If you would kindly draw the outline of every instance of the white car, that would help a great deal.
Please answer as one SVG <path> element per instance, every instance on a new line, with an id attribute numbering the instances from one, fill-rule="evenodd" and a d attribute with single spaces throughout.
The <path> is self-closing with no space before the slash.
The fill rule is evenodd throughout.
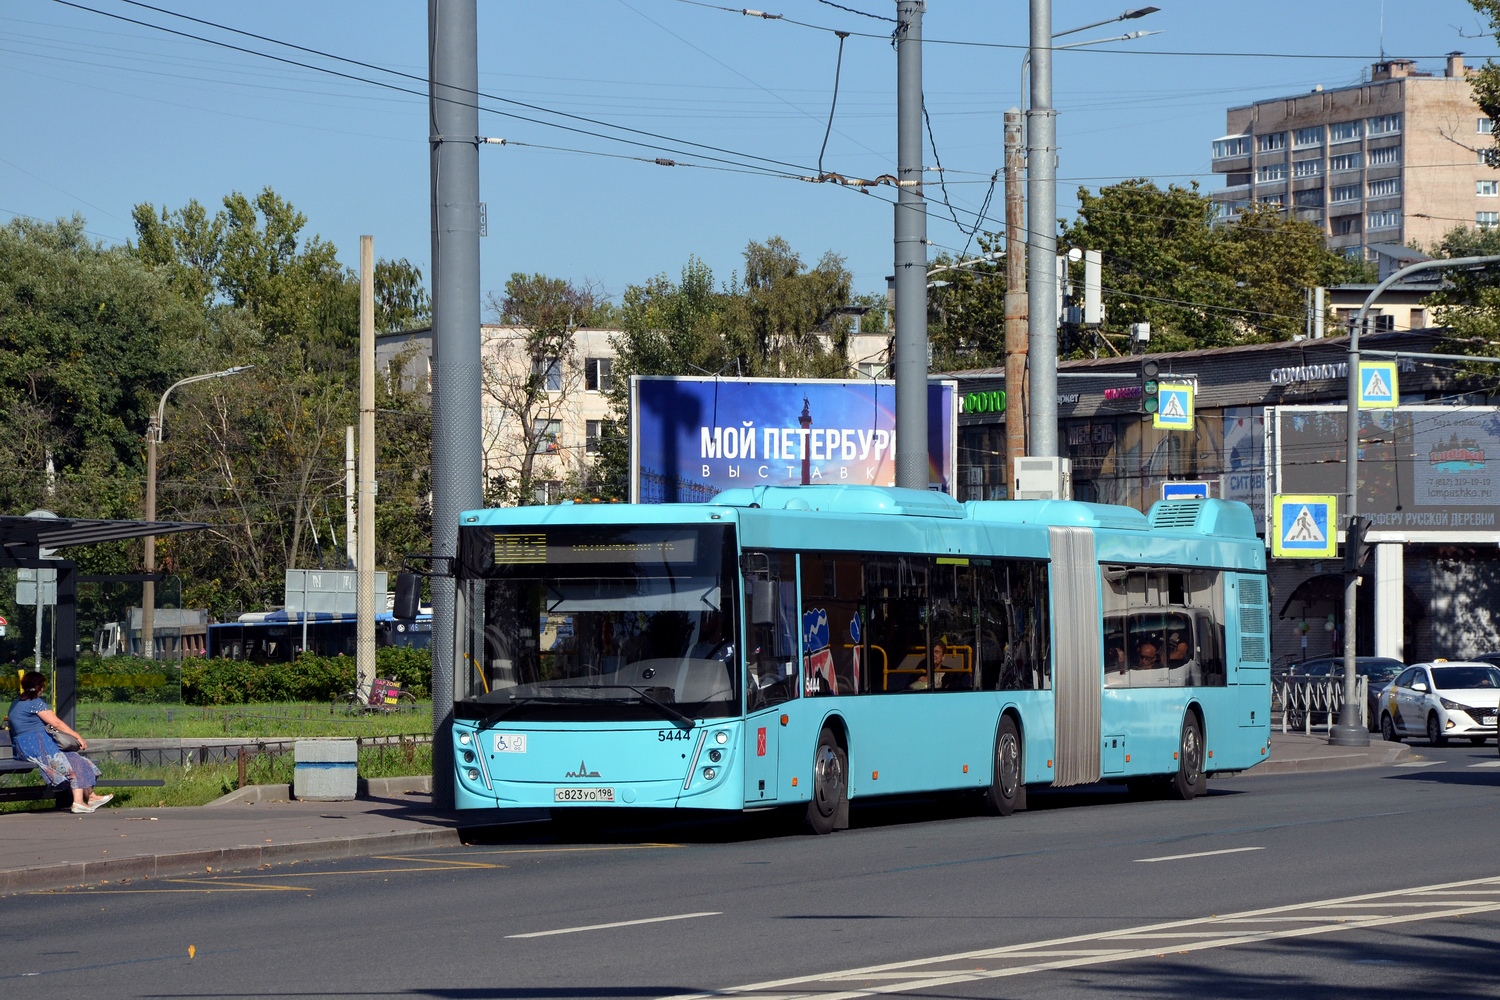
<path id="1" fill-rule="evenodd" d="M 1406 736 L 1424 736 L 1435 746 L 1445 745 L 1450 737 L 1466 737 L 1476 746 L 1496 735 L 1497 708 L 1500 704 L 1500 668 L 1481 662 L 1450 662 L 1441 660 L 1409 666 L 1381 693 L 1380 728 L 1384 740 L 1395 742 Z"/>

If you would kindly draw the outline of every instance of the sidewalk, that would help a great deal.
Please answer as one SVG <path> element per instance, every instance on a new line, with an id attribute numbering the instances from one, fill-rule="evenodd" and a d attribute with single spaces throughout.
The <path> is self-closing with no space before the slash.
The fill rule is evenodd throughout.
<path id="1" fill-rule="evenodd" d="M 1248 776 L 1294 772 L 1324 771 L 1363 767 L 1388 765 L 1410 757 L 1410 750 L 1405 744 L 1384 742 L 1378 734 L 1370 734 L 1370 744 L 1366 747 L 1331 746 L 1325 734 L 1309 735 L 1272 732 L 1270 758 L 1244 774 Z"/>
<path id="2" fill-rule="evenodd" d="M 344 802 L 287 802 L 287 786 L 250 786 L 202 808 L 108 808 L 84 817 L 57 811 L 0 814 L 0 841 L 5 847 L 0 869 L 0 895 L 77 885 L 202 873 L 302 860 L 321 860 L 460 845 L 457 816 L 432 808 L 429 778 L 361 781 L 363 798 Z M 1320 771 L 1387 765 L 1409 756 L 1408 747 L 1374 738 L 1368 748 L 1333 747 L 1321 736 L 1273 734 L 1270 758 L 1245 775 Z"/>
<path id="3" fill-rule="evenodd" d="M 341 802 L 286 802 L 286 786 L 269 786 L 281 801 L 255 801 L 259 789 L 248 788 L 202 808 L 107 808 L 91 815 L 75 815 L 61 810 L 0 814 L 0 841 L 5 847 L 0 876 L 0 895 L 73 885 L 257 867 L 268 863 L 339 858 L 460 844 L 456 818 L 432 808 L 426 778 L 369 781 L 371 797 Z M 422 792 L 405 791 L 420 784 Z"/>

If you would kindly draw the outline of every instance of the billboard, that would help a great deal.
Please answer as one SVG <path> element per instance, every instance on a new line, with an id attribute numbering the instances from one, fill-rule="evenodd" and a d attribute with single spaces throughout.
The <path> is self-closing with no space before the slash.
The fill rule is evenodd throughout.
<path id="1" fill-rule="evenodd" d="M 1500 524 L 1500 407 L 1430 405 L 1359 411 L 1359 513 L 1372 518 L 1372 532 L 1497 532 Z M 1276 493 L 1345 494 L 1345 464 L 1347 415 L 1345 406 L 1268 407 L 1267 426 L 1274 453 Z"/>
<path id="2" fill-rule="evenodd" d="M 836 484 L 895 485 L 895 385 L 892 381 L 633 376 L 631 382 L 632 423 L 631 502 L 701 502 L 728 488 L 761 485 Z M 950 495 L 956 491 L 957 382 L 929 379 L 927 401 L 929 485 Z"/>

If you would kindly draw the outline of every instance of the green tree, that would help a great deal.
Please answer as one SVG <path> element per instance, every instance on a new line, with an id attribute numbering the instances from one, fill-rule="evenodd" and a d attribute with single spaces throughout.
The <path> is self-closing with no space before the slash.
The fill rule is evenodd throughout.
<path id="1" fill-rule="evenodd" d="M 1247 210 L 1236 221 L 1213 225 L 1209 198 L 1196 188 L 1171 185 L 1165 191 L 1141 178 L 1102 188 L 1097 195 L 1080 188 L 1078 218 L 1063 231 L 1066 245 L 1102 251 L 1104 294 L 1107 310 L 1103 333 L 1123 343 L 1131 323 L 1148 322 L 1152 328 L 1151 351 L 1171 351 L 1290 339 L 1304 328 L 1304 288 L 1367 278 L 1368 268 L 1325 249 L 1317 226 L 1286 217 L 1278 206 L 1260 205 Z"/>
<path id="2" fill-rule="evenodd" d="M 940 254 L 928 268 L 928 331 L 931 348 L 931 371 L 950 371 L 1004 365 L 1004 299 L 1007 288 L 1005 257 L 995 251 L 1000 241 L 998 236 L 980 235 L 980 258 L 971 264 Z"/>
<path id="3" fill-rule="evenodd" d="M 249 374 L 187 386 L 173 395 L 159 456 L 159 516 L 207 522 L 207 531 L 162 539 L 158 549 L 163 565 L 192 582 L 185 599 L 225 615 L 279 601 L 284 567 L 314 565 L 342 535 L 331 522 L 344 505 L 344 428 L 357 420 L 358 278 L 338 263 L 336 247 L 317 236 L 303 236 L 307 218 L 268 187 L 253 200 L 234 192 L 211 220 L 195 202 L 173 212 L 144 204 L 135 209 L 137 241 L 131 250 L 205 317 L 204 332 L 194 351 L 194 371 L 252 364 Z M 386 378 L 379 394 L 377 478 L 382 483 L 375 520 L 399 531 L 389 545 L 378 539 L 377 550 L 388 565 L 406 551 L 422 548 L 431 522 L 425 499 L 429 419 L 413 392 Z M 425 320 L 428 307 L 419 272 L 404 260 L 376 264 L 376 299 L 386 328 L 402 327 Z"/>
<path id="4" fill-rule="evenodd" d="M 1451 330 L 1451 339 L 1444 344 L 1444 351 L 1494 357 L 1500 342 L 1500 267 L 1490 266 L 1485 268 L 1445 270 L 1443 284 L 1425 301 L 1433 310 L 1434 324 Z M 1458 227 L 1450 231 L 1431 250 L 1432 256 L 1445 259 L 1500 255 L 1500 230 Z M 1500 373 L 1493 364 L 1464 364 L 1462 379 L 1465 389 L 1482 389 L 1494 394 L 1500 386 Z"/>
<path id="5" fill-rule="evenodd" d="M 0 410 L 0 509 L 16 514 L 38 506 L 81 517 L 139 517 L 144 434 L 158 394 L 187 370 L 189 352 L 203 331 L 202 314 L 174 293 L 167 279 L 123 250 L 104 248 L 85 237 L 82 217 L 50 224 L 17 219 L 0 229 L 0 391 L 8 402 Z"/>
<path id="6" fill-rule="evenodd" d="M 623 333 L 612 341 L 616 351 L 614 388 L 611 393 L 611 417 L 602 428 L 599 457 L 587 476 L 586 491 L 603 498 L 624 498 L 628 490 L 628 427 L 629 375 L 724 375 L 740 377 L 846 377 L 851 375 L 847 347 L 855 310 L 872 302 L 856 300 L 852 292 L 852 277 L 841 257 L 828 251 L 809 269 L 785 240 L 774 236 L 764 243 L 749 241 L 744 252 L 744 279 L 734 276 L 726 287 L 715 289 L 713 272 L 703 261 L 691 256 L 675 282 L 663 274 L 626 289 L 618 316 Z"/>

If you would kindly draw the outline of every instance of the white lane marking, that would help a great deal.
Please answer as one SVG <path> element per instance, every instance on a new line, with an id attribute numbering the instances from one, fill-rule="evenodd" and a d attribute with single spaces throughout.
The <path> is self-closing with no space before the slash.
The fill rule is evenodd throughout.
<path id="1" fill-rule="evenodd" d="M 1500 888 L 1500 876 L 1352 896 L 1096 933 L 743 985 L 672 997 L 667 1000 L 705 1000 L 751 994 L 758 1000 L 767 1000 L 763 991 L 774 991 L 779 996 L 824 1000 L 850 1000 L 1074 968 L 1159 956 L 1164 951 L 1160 945 L 1114 949 L 1070 948 L 1077 945 L 1108 945 L 1111 941 L 1202 927 L 1222 928 L 1221 933 L 1198 941 L 1178 940 L 1167 947 L 1176 952 L 1185 953 L 1264 942 L 1500 911 L 1500 900 L 1471 901 L 1455 905 L 1449 900 L 1435 900 L 1424 910 L 1399 913 L 1325 913 L 1315 917 L 1303 916 L 1308 909 L 1359 905 L 1386 899 L 1392 906 L 1402 899 L 1429 893 L 1476 893 Z M 820 984 L 844 983 L 863 977 L 889 981 L 847 991 L 830 991 Z M 947 976 L 931 977 L 931 966 L 961 962 L 969 968 L 947 970 Z M 975 963 L 998 963 L 1001 968 L 974 968 Z M 1283 926 L 1246 927 L 1279 923 Z M 888 975 L 905 971 L 906 977 Z"/>
<path id="2" fill-rule="evenodd" d="M 1153 863 L 1157 862 L 1181 860 L 1264 850 L 1264 847 L 1243 847 L 1237 848 L 1167 856 L 1139 859 L 1134 859 L 1135 863 Z"/>
<path id="3" fill-rule="evenodd" d="M 1392 765 L 1398 768 L 1419 768 L 1433 766 L 1443 762 L 1439 761 L 1419 761 L 1415 762 L 1409 762 Z"/>
<path id="4" fill-rule="evenodd" d="M 721 915 L 723 911 L 708 911 L 604 923 L 517 934 L 505 935 L 506 939 L 525 939 L 631 926 L 690 919 Z"/>
<path id="5" fill-rule="evenodd" d="M 1500 768 L 1500 760 L 1497 760 L 1467 765 L 1472 768 Z"/>

